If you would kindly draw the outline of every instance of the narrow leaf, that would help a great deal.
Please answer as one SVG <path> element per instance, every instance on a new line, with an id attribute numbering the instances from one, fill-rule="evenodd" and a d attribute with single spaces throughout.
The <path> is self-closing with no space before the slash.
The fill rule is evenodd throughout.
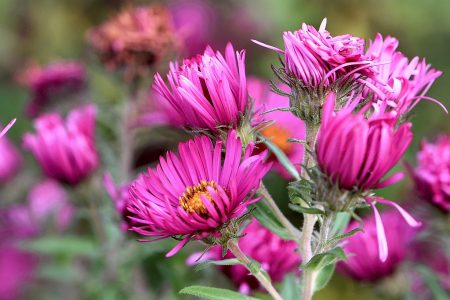
<path id="1" fill-rule="evenodd" d="M 202 286 L 197 286 L 193 286 L 185 287 L 178 293 L 182 294 L 186 294 L 191 295 L 205 299 L 214 300 L 257 300 L 257 298 L 246 296 L 237 292 L 225 289 L 217 288 Z"/>
<path id="2" fill-rule="evenodd" d="M 279 223 L 278 219 L 274 216 L 272 212 L 265 202 L 262 200 L 255 203 L 251 206 L 252 210 L 252 215 L 265 227 L 270 230 L 277 235 L 286 240 L 290 240 L 291 238 L 289 234 L 285 228 Z"/>
<path id="3" fill-rule="evenodd" d="M 25 242 L 22 244 L 24 248 L 33 251 L 43 254 L 52 255 L 64 254 L 73 256 L 76 255 L 89 256 L 93 256 L 97 254 L 97 249 L 94 243 L 90 240 L 84 238 L 73 236 L 47 236 L 34 240 Z"/>
<path id="4" fill-rule="evenodd" d="M 231 258 L 233 259 L 215 260 L 210 260 L 202 262 L 197 264 L 194 269 L 197 271 L 198 271 L 202 270 L 211 265 L 217 265 L 221 266 L 228 265 L 235 265 L 240 264 L 239 260 L 235 258 Z"/>
<path id="5" fill-rule="evenodd" d="M 329 251 L 322 253 L 316 255 L 312 257 L 310 261 L 305 264 L 304 267 L 305 269 L 318 270 L 319 270 L 329 265 L 334 263 L 339 260 L 345 260 L 346 256 L 342 248 L 340 246 Z"/>
<path id="6" fill-rule="evenodd" d="M 281 286 L 281 290 L 280 290 L 282 298 L 285 300 L 296 300 L 300 299 L 301 295 L 300 285 L 297 281 L 297 278 L 292 273 L 288 273 L 285 277 Z"/>
<path id="7" fill-rule="evenodd" d="M 307 207 L 296 205 L 289 203 L 289 208 L 294 211 L 299 213 L 314 214 L 320 214 L 324 215 L 325 213 L 324 211 L 317 208 Z"/>
<path id="8" fill-rule="evenodd" d="M 263 142 L 265 143 L 268 148 L 277 158 L 279 162 L 288 172 L 291 175 L 296 179 L 299 180 L 300 176 L 296 168 L 289 159 L 284 152 L 275 145 L 268 140 L 262 137 L 260 137 Z"/>
<path id="9" fill-rule="evenodd" d="M 331 232 L 332 235 L 342 234 L 345 230 L 351 218 L 351 215 L 347 212 L 338 212 L 332 229 Z"/>
<path id="10" fill-rule="evenodd" d="M 433 296 L 433 299 L 449 299 L 447 298 L 447 294 L 442 288 L 438 278 L 437 277 L 430 269 L 422 265 L 418 265 L 420 266 L 417 266 L 417 270 L 421 275 L 423 279 L 424 282 L 431 292 Z"/>
<path id="11" fill-rule="evenodd" d="M 314 291 L 316 292 L 322 289 L 326 286 L 333 276 L 336 264 L 334 263 L 326 266 L 321 269 L 316 277 L 316 279 L 314 283 Z"/>

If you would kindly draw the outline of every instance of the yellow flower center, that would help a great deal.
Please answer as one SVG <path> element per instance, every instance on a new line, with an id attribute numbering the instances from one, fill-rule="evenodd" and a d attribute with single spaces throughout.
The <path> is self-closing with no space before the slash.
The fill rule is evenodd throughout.
<path id="1" fill-rule="evenodd" d="M 286 154 L 290 153 L 290 152 L 292 148 L 292 144 L 287 141 L 290 137 L 289 132 L 283 128 L 274 124 L 261 130 L 261 134 L 267 138 L 281 150 Z"/>
<path id="2" fill-rule="evenodd" d="M 217 191 L 216 183 L 213 181 L 208 181 L 202 180 L 198 185 L 192 186 L 187 187 L 185 191 L 179 199 L 180 204 L 185 211 L 189 213 L 193 213 L 194 212 L 201 216 L 206 217 L 208 216 L 208 212 L 204 204 L 201 195 L 207 199 L 214 204 L 214 202 L 211 195 L 207 189 L 207 187 L 210 187 Z"/>

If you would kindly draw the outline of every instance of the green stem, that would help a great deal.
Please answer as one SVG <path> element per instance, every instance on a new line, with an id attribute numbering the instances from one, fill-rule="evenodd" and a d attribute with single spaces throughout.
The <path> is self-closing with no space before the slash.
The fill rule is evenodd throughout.
<path id="1" fill-rule="evenodd" d="M 284 300 L 281 296 L 276 290 L 272 284 L 270 278 L 262 272 L 260 269 L 256 270 L 252 267 L 254 263 L 243 253 L 235 239 L 230 239 L 227 244 L 227 247 L 241 263 L 241 264 L 245 266 L 249 271 L 259 282 L 275 300 Z"/>
<path id="2" fill-rule="evenodd" d="M 285 216 L 279 208 L 278 206 L 272 197 L 263 183 L 261 183 L 261 184 L 258 191 L 264 198 L 264 199 L 271 210 L 279 221 L 286 229 L 293 240 L 298 241 L 299 241 L 300 232 L 299 231 Z"/>

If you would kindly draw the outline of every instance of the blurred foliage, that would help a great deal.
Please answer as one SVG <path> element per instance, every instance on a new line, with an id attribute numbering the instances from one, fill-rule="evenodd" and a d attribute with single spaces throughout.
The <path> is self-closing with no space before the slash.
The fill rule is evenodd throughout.
<path id="1" fill-rule="evenodd" d="M 446 0 L 370 0 L 366 1 L 346 0 L 234 0 L 215 3 L 222 8 L 231 3 L 243 5 L 256 24 L 257 31 L 246 39 L 253 38 L 276 45 L 282 44 L 282 31 L 297 29 L 303 21 L 318 25 L 323 17 L 328 17 L 328 30 L 334 34 L 349 33 L 367 38 L 374 37 L 376 32 L 397 37 L 400 41 L 400 50 L 412 57 L 416 55 L 423 57 L 437 69 L 444 71 L 444 75 L 435 84 L 429 94 L 450 108 L 450 78 L 447 74 L 450 70 L 448 55 L 450 51 L 450 1 Z M 18 121 L 9 134 L 15 142 L 20 143 L 21 135 L 32 127 L 29 121 L 23 115 L 23 108 L 29 97 L 14 81 L 15 75 L 28 61 L 47 63 L 58 58 L 81 59 L 89 62 L 89 74 L 91 85 L 90 97 L 105 104 L 114 103 L 124 96 L 117 78 L 108 76 L 84 44 L 84 36 L 87 29 L 100 22 L 117 9 L 133 2 L 114 0 L 1 0 L 0 5 L 0 100 L 1 122 L 5 123 L 17 116 Z M 168 299 L 183 299 L 173 292 L 189 285 L 197 284 L 208 285 L 214 282 L 214 286 L 230 288 L 230 284 L 210 267 L 200 273 L 184 266 L 184 262 L 190 250 L 183 251 L 174 258 L 166 259 L 163 254 L 168 244 L 173 245 L 171 241 L 150 244 L 131 244 L 130 248 L 144 250 L 143 273 L 133 274 L 134 278 L 122 278 L 123 282 L 130 280 L 138 284 L 147 281 L 152 289 Z M 426 137 L 431 139 L 441 132 L 450 132 L 450 124 L 448 117 L 438 106 L 423 100 L 415 110 L 415 121 L 414 125 L 415 139 L 406 156 L 406 160 L 413 162 L 420 140 Z M 333 277 L 329 286 L 318 293 L 316 299 L 379 299 L 371 287 L 355 283 L 338 275 Z M 276 55 L 253 44 L 248 44 L 248 73 L 272 78 L 270 65 L 277 62 Z M 69 247 L 72 251 L 91 252 L 92 242 L 68 236 L 60 240 L 49 237 L 31 245 L 33 249 L 55 252 L 64 251 L 64 247 Z M 77 269 L 68 268 L 67 256 L 54 265 L 48 265 L 41 272 L 43 276 L 55 277 L 62 281 L 83 281 L 87 274 L 77 274 Z M 276 176 L 266 178 L 274 195 L 285 209 L 287 196 L 284 183 Z M 108 288 L 100 286 L 100 281 L 90 282 L 92 299 L 116 299 L 122 297 L 113 289 L 108 292 Z M 396 200 L 402 200 L 410 183 L 406 181 L 382 191 L 385 197 Z M 43 283 L 42 288 L 48 288 L 43 299 L 54 299 L 52 287 Z M 104 194 L 100 199 L 105 202 L 109 201 Z M 61 293 L 64 289 L 63 283 L 57 290 Z M 197 247 L 190 244 L 188 249 Z M 109 123 L 113 120 L 100 120 Z M 143 257 L 134 257 L 137 261 Z"/>

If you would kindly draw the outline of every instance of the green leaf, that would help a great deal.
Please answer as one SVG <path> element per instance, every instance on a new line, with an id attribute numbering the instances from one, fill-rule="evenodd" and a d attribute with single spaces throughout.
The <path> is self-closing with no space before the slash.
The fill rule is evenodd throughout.
<path id="1" fill-rule="evenodd" d="M 296 179 L 299 180 L 300 176 L 296 168 L 289 159 L 284 152 L 275 145 L 268 140 L 262 137 L 260 137 L 263 142 L 265 143 L 268 148 L 277 158 L 279 162 L 288 172 L 291 175 Z"/>
<path id="2" fill-rule="evenodd" d="M 334 263 L 339 260 L 343 260 L 347 259 L 345 253 L 341 247 L 337 247 L 329 251 L 322 253 L 316 255 L 312 257 L 310 261 L 305 264 L 304 267 L 305 269 L 316 270 L 320 270 L 325 267 L 329 265 Z"/>
<path id="3" fill-rule="evenodd" d="M 324 211 L 317 208 L 310 207 L 306 207 L 289 203 L 289 208 L 294 211 L 299 213 L 314 214 L 320 214 L 324 215 L 325 213 Z"/>
<path id="4" fill-rule="evenodd" d="M 280 292 L 283 299 L 286 300 L 296 300 L 300 299 L 301 292 L 300 288 L 300 284 L 297 282 L 297 278 L 292 273 L 288 273 L 285 277 L 282 283 Z"/>
<path id="5" fill-rule="evenodd" d="M 233 259 L 215 260 L 210 260 L 199 263 L 195 266 L 195 270 L 198 271 L 202 270 L 211 265 L 221 265 L 219 266 L 228 265 L 235 265 L 240 264 L 239 260 L 235 258 L 231 258 Z"/>
<path id="6" fill-rule="evenodd" d="M 326 248 L 331 245 L 338 243 L 339 241 L 343 239 L 351 236 L 358 232 L 363 231 L 363 228 L 359 227 L 358 227 L 344 234 L 338 235 L 331 238 L 325 242 L 322 246 L 322 247 Z"/>
<path id="7" fill-rule="evenodd" d="M 202 286 L 197 286 L 193 286 L 185 287 L 178 293 L 182 294 L 186 294 L 191 295 L 205 299 L 216 300 L 258 300 L 255 298 L 243 295 L 237 292 L 225 289 L 217 288 Z"/>
<path id="8" fill-rule="evenodd" d="M 289 234 L 285 228 L 280 223 L 271 210 L 267 205 L 264 200 L 262 200 L 255 203 L 251 206 L 252 210 L 252 215 L 265 227 L 270 230 L 277 235 L 286 240 L 290 240 L 291 238 Z"/>
<path id="9" fill-rule="evenodd" d="M 320 290 L 324 288 L 328 283 L 332 277 L 333 276 L 336 264 L 332 263 L 322 268 L 318 273 L 316 277 L 316 279 L 314 283 L 314 290 L 315 292 Z"/>
<path id="10" fill-rule="evenodd" d="M 43 254 L 50 255 L 87 256 L 93 257 L 97 254 L 98 250 L 94 242 L 88 239 L 83 238 L 74 236 L 47 236 L 34 240 L 25 242 L 22 244 L 24 248 L 29 250 Z"/>
<path id="11" fill-rule="evenodd" d="M 333 235 L 342 234 L 345 230 L 351 218 L 351 214 L 347 212 L 338 212 L 335 219 L 333 227 L 331 231 L 331 235 Z"/>
<path id="12" fill-rule="evenodd" d="M 421 275 L 426 285 L 430 290 L 433 296 L 433 299 L 448 299 L 447 293 L 442 288 L 438 278 L 437 277 L 433 272 L 433 271 L 426 267 L 422 265 L 420 265 L 416 267 L 417 270 Z"/>

